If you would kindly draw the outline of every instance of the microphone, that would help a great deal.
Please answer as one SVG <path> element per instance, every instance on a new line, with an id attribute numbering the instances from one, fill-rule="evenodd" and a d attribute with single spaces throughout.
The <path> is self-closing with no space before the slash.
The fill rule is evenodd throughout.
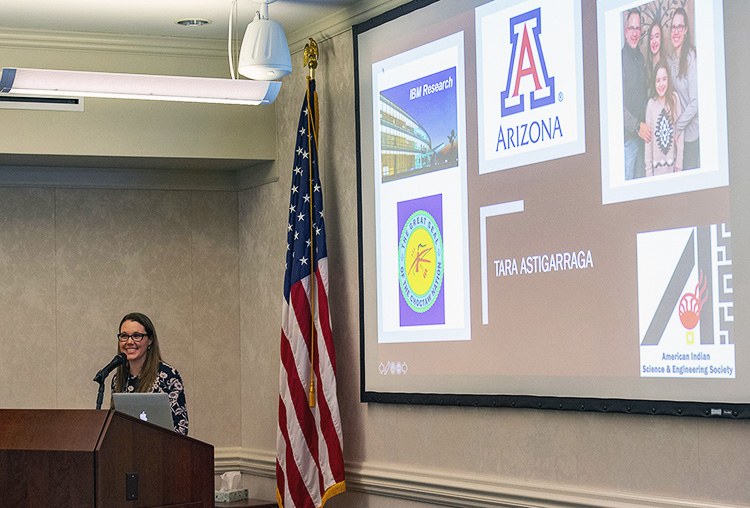
<path id="1" fill-rule="evenodd" d="M 113 358 L 113 360 L 97 373 L 93 380 L 98 383 L 102 384 L 111 371 L 117 367 L 125 362 L 127 358 L 125 353 L 121 352 Z"/>

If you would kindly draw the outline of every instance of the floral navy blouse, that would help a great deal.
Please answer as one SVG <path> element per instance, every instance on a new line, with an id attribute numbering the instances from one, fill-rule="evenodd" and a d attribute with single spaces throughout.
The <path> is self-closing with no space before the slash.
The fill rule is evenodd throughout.
<path id="1" fill-rule="evenodd" d="M 175 431 L 184 435 L 188 435 L 188 415 L 186 407 L 186 399 L 184 391 L 184 386 L 180 375 L 177 370 L 164 362 L 160 362 L 157 376 L 150 390 L 153 393 L 167 393 L 169 397 Z M 134 377 L 129 374 L 124 387 L 124 392 L 135 392 L 137 387 L 138 377 Z M 114 391 L 116 380 L 116 373 L 112 378 L 112 390 Z"/>

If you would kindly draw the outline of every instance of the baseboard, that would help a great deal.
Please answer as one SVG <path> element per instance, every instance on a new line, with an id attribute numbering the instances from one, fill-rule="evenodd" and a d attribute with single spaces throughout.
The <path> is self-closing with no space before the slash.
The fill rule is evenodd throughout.
<path id="1" fill-rule="evenodd" d="M 275 465 L 275 451 L 252 450 L 239 447 L 233 448 L 215 448 L 215 474 L 219 475 L 229 471 L 237 471 L 254 476 L 273 478 L 276 472 Z"/>
<path id="2" fill-rule="evenodd" d="M 530 482 L 446 470 L 406 468 L 400 465 L 350 461 L 346 463 L 347 490 L 417 502 L 461 508 L 484 508 L 491 507 L 514 508 L 728 508 L 735 505 L 720 504 L 596 490 Z M 275 477 L 275 453 L 271 451 L 252 450 L 244 448 L 220 448 L 215 450 L 215 468 L 217 474 L 234 470 L 250 475 L 271 478 Z"/>

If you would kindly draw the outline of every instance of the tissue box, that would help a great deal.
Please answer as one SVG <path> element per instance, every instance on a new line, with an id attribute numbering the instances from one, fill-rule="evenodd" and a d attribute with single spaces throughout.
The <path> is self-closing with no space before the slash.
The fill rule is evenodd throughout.
<path id="1" fill-rule="evenodd" d="M 215 502 L 231 502 L 246 499 L 248 498 L 248 489 L 239 489 L 241 490 L 223 491 L 215 491 Z"/>

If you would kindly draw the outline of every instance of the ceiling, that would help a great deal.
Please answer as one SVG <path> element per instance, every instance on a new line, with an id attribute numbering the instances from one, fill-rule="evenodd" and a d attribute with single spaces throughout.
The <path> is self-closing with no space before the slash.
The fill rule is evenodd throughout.
<path id="1" fill-rule="evenodd" d="M 198 39 L 226 39 L 228 35 L 229 15 L 233 4 L 232 0 L 2 0 L 2 15 L 0 19 L 0 27 L 33 31 L 79 32 L 149 36 L 183 37 Z M 322 25 L 332 26 L 337 22 L 352 20 L 356 23 L 381 12 L 390 4 L 398 5 L 405 1 L 383 0 L 276 0 L 268 6 L 270 19 L 280 22 L 286 32 L 290 45 L 318 31 L 312 28 Z M 240 39 L 246 26 L 260 8 L 260 4 L 253 0 L 236 0 L 235 34 Z M 176 20 L 198 18 L 210 20 L 210 24 L 198 27 L 186 27 L 175 24 Z"/>
<path id="2" fill-rule="evenodd" d="M 82 49 L 91 53 L 126 49 L 137 54 L 155 49 L 160 56 L 162 50 L 201 56 L 206 55 L 214 57 L 226 54 L 230 10 L 233 0 L 0 0 L 0 57 L 5 49 Z M 405 3 L 410 0 L 277 0 L 269 5 L 269 17 L 283 26 L 292 52 L 301 50 L 312 36 L 319 42 L 348 30 L 352 26 Z M 39 156 L 0 154 L 0 171 L 4 166 L 49 168 L 59 166 L 100 169 L 107 168 L 190 169 L 184 159 L 143 158 L 89 157 L 84 154 L 67 158 L 57 155 Z M 237 51 L 246 26 L 251 22 L 260 4 L 253 0 L 236 0 L 237 13 L 234 30 Z M 200 168 L 233 170 L 258 161 L 240 160 L 223 161 L 200 159 Z M 178 19 L 206 18 L 212 23 L 199 27 L 186 27 L 175 24 Z M 50 179 L 57 185 L 60 177 L 55 173 Z M 29 178 L 30 172 L 21 172 L 24 178 Z"/>

